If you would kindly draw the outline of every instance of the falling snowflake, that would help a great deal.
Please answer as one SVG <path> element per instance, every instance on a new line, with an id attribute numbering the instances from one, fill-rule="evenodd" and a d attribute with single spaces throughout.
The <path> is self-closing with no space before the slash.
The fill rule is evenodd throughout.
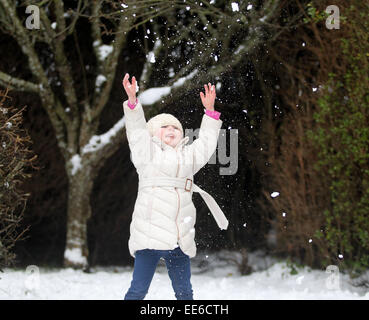
<path id="1" fill-rule="evenodd" d="M 234 2 L 231 3 L 232 9 L 233 12 L 238 11 L 239 11 L 239 7 L 238 3 Z"/>
<path id="2" fill-rule="evenodd" d="M 155 54 L 152 52 L 151 51 L 148 55 L 148 61 L 151 63 L 155 63 L 156 61 Z"/>

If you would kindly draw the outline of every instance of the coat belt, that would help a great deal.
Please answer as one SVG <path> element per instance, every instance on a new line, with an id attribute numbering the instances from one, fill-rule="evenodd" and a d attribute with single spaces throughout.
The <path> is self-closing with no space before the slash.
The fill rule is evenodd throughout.
<path id="1" fill-rule="evenodd" d="M 216 222 L 220 229 L 227 229 L 228 225 L 228 221 L 223 212 L 212 196 L 202 189 L 195 184 L 194 184 L 192 179 L 188 178 L 166 177 L 154 177 L 152 178 L 139 178 L 139 189 L 147 187 L 171 187 L 180 188 L 185 190 L 189 192 L 198 192 L 201 196 L 207 205 L 211 212 Z"/>

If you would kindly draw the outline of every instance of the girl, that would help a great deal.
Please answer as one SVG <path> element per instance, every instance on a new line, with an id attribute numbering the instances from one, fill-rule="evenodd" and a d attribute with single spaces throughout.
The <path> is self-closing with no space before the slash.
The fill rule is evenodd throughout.
<path id="1" fill-rule="evenodd" d="M 200 93 L 202 103 L 206 110 L 202 118 L 199 136 L 192 144 L 187 145 L 189 137 L 184 137 L 182 125 L 173 115 L 165 113 L 158 114 L 146 123 L 142 106 L 136 97 L 136 80 L 133 76 L 131 85 L 128 72 L 123 79 L 123 85 L 129 99 L 122 104 L 126 121 L 126 132 L 131 154 L 131 159 L 137 171 L 139 178 L 139 188 L 130 226 L 130 236 L 128 244 L 130 253 L 135 259 L 133 277 L 130 287 L 124 299 L 141 300 L 146 296 L 158 262 L 160 258 L 164 258 L 175 294 L 176 299 L 187 300 L 193 299 L 193 292 L 190 280 L 190 259 L 196 255 L 195 233 L 196 209 L 192 201 L 192 192 L 199 192 L 211 211 L 220 229 L 227 229 L 228 222 L 222 211 L 212 197 L 193 183 L 193 177 L 209 160 L 216 149 L 219 132 L 223 122 L 219 119 L 220 113 L 214 110 L 214 104 L 216 96 L 214 84 L 204 85 L 206 94 Z"/>

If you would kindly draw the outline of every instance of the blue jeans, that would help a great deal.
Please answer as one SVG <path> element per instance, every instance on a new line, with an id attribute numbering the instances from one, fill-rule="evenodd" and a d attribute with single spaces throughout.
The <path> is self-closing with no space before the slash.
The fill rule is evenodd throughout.
<path id="1" fill-rule="evenodd" d="M 191 275 L 190 264 L 190 259 L 188 255 L 184 254 L 180 247 L 178 247 L 173 250 L 159 250 L 149 249 L 137 250 L 135 254 L 135 260 L 134 265 L 133 278 L 129 289 L 125 296 L 124 300 L 143 300 L 147 293 L 153 277 L 155 270 L 160 258 L 163 257 L 165 261 L 168 272 L 177 300 L 193 300 L 193 295 L 192 286 L 190 280 Z"/>

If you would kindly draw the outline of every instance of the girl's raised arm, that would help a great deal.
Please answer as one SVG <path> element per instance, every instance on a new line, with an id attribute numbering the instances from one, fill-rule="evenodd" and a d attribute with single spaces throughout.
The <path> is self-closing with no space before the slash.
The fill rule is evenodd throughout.
<path id="1" fill-rule="evenodd" d="M 189 150 L 192 150 L 193 154 L 193 174 L 196 174 L 210 159 L 216 150 L 217 146 L 220 129 L 222 125 L 222 120 L 218 118 L 220 117 L 220 112 L 214 110 L 214 106 L 216 95 L 215 90 L 215 86 L 213 86 L 209 83 L 208 85 L 204 85 L 205 89 L 205 96 L 203 92 L 200 92 L 202 103 L 206 110 L 201 122 L 198 138 L 194 140 L 194 142 L 188 146 Z"/>
<path id="2" fill-rule="evenodd" d="M 131 153 L 131 160 L 138 172 L 149 163 L 150 163 L 152 154 L 152 144 L 150 134 L 148 130 L 143 108 L 141 104 L 136 98 L 137 84 L 135 77 L 132 78 L 132 84 L 128 81 L 129 75 L 127 72 L 123 79 L 123 86 L 128 96 L 128 100 L 123 102 L 123 109 L 125 117 L 126 134 Z"/>

